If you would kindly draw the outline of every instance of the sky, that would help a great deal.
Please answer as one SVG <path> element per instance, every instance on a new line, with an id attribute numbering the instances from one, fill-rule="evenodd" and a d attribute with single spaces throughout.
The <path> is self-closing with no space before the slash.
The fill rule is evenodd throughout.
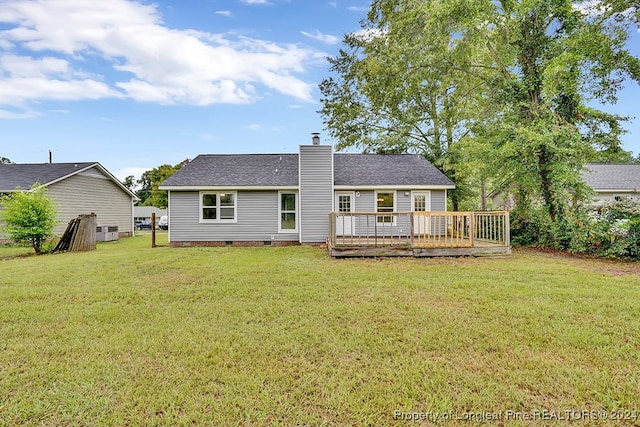
<path id="1" fill-rule="evenodd" d="M 120 180 L 163 164 L 175 164 L 202 154 L 235 153 L 296 153 L 300 144 L 310 144 L 312 132 L 321 132 L 322 143 L 332 143 L 322 122 L 319 83 L 330 74 L 326 58 L 337 55 L 344 34 L 357 31 L 370 3 L 366 0 L 137 0 L 0 0 L 0 155 L 18 163 L 45 163 L 51 154 L 54 162 L 98 161 Z M 640 87 L 628 82 L 616 105 L 602 108 L 623 115 L 640 116 Z M 625 125 L 629 133 L 623 137 L 624 149 L 640 153 L 640 117 Z M 630 48 L 640 57 L 640 33 L 634 33 Z"/>

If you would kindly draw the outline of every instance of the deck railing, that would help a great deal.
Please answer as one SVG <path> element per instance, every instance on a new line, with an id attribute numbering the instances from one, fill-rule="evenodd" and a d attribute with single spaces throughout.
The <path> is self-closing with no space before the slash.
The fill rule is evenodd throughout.
<path id="1" fill-rule="evenodd" d="M 330 212 L 328 245 L 333 248 L 380 247 L 435 248 L 453 248 L 495 246 L 510 246 L 510 228 L 508 211 L 488 211 L 484 212 L 387 212 L 383 213 L 363 212 Z"/>

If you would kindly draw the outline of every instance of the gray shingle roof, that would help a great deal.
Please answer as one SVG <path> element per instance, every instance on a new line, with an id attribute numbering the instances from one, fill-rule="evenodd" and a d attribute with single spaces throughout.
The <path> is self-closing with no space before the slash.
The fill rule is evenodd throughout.
<path id="1" fill-rule="evenodd" d="M 199 155 L 162 183 L 161 186 L 296 186 L 298 182 L 298 154 L 235 154 L 233 155 Z"/>
<path id="2" fill-rule="evenodd" d="M 36 182 L 45 185 L 98 163 L 95 162 L 84 162 L 82 163 L 54 163 L 32 164 L 0 164 L 0 191 L 15 191 L 16 189 L 27 190 Z"/>
<path id="3" fill-rule="evenodd" d="M 249 186 L 298 186 L 298 154 L 237 154 L 235 155 L 199 155 L 162 183 L 162 187 Z M 360 185 L 364 186 L 387 185 L 440 185 L 453 186 L 453 182 L 420 155 L 412 154 L 334 154 L 334 185 Z"/>
<path id="4" fill-rule="evenodd" d="M 596 190 L 629 190 L 640 189 L 640 164 L 586 164 L 582 172 L 582 175 L 585 182 L 591 187 Z"/>
<path id="5" fill-rule="evenodd" d="M 417 154 L 334 154 L 334 185 L 453 185 L 452 181 L 423 157 Z"/>

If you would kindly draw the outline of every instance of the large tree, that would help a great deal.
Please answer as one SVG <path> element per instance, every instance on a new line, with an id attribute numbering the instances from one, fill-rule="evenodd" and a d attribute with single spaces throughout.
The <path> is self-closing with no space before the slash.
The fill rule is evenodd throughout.
<path id="1" fill-rule="evenodd" d="M 637 2 L 626 1 L 590 2 L 591 10 L 567 0 L 512 0 L 493 1 L 461 0 L 439 1 L 417 0 L 374 0 L 364 24 L 362 33 L 345 37 L 346 49 L 330 61 L 334 76 L 320 85 L 324 96 L 322 113 L 332 135 L 339 140 L 339 147 L 356 146 L 381 150 L 398 148 L 422 152 L 445 172 L 470 170 L 460 163 L 474 156 L 484 160 L 478 175 L 481 181 L 492 174 L 514 185 L 523 207 L 536 200 L 543 201 L 549 219 L 554 222 L 576 200 L 584 197 L 579 172 L 584 162 L 593 158 L 598 150 L 619 151 L 620 123 L 624 118 L 602 112 L 588 106 L 590 101 L 614 102 L 626 78 L 640 81 L 640 62 L 625 49 L 632 25 L 638 21 Z M 458 144 L 474 138 L 480 142 Z M 472 153 L 463 153 L 472 146 Z"/>

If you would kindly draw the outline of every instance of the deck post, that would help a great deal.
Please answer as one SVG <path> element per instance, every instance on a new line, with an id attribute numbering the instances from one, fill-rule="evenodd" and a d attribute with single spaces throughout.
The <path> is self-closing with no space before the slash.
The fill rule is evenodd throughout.
<path id="1" fill-rule="evenodd" d="M 471 212 L 470 215 L 470 230 L 469 235 L 471 248 L 475 246 L 474 240 L 475 232 L 475 212 Z"/>
<path id="2" fill-rule="evenodd" d="M 411 247 L 413 250 L 414 246 L 414 220 L 415 214 L 413 211 L 410 215 L 410 226 L 409 230 L 410 236 L 410 241 Z"/>
<path id="3" fill-rule="evenodd" d="M 505 239 L 504 237 L 505 242 L 505 246 L 510 246 L 510 216 L 509 211 L 505 211 L 504 214 L 504 233 Z"/>

